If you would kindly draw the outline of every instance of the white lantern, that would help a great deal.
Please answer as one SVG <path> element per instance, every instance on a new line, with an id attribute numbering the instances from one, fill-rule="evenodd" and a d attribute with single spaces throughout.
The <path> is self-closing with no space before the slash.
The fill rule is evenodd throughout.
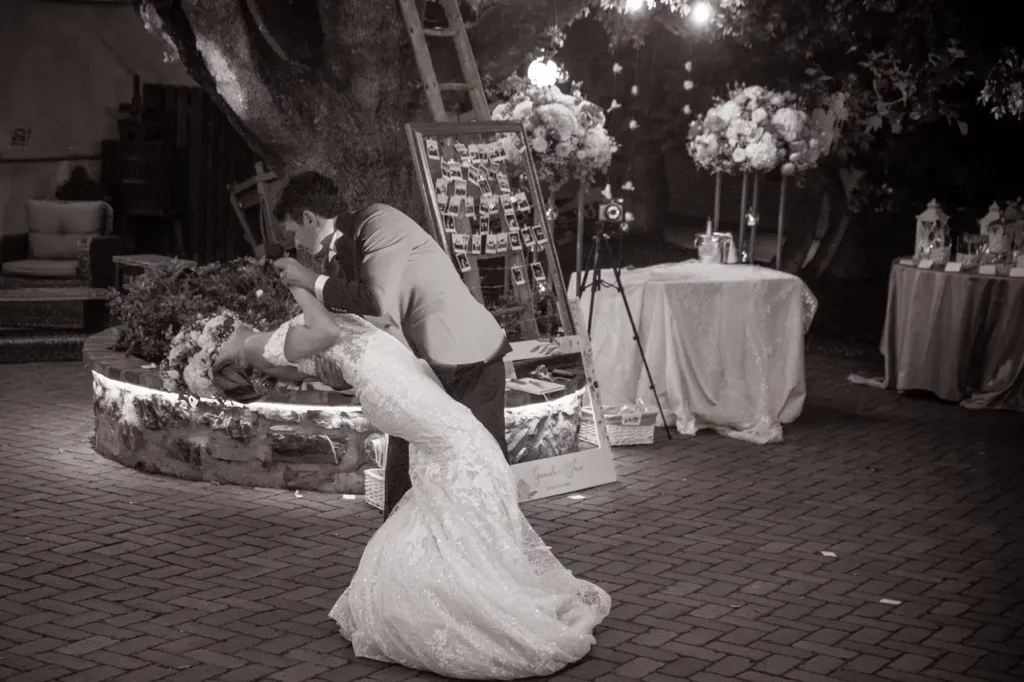
<path id="1" fill-rule="evenodd" d="M 1002 214 L 998 203 L 994 202 L 989 208 L 988 213 L 977 222 L 979 222 L 980 234 L 983 236 L 988 236 L 991 226 L 1002 218 Z"/>
<path id="2" fill-rule="evenodd" d="M 916 217 L 916 241 L 915 256 L 919 259 L 929 258 L 933 247 L 945 248 L 949 241 L 949 217 L 942 209 L 937 200 L 933 199 L 928 204 L 925 210 Z"/>

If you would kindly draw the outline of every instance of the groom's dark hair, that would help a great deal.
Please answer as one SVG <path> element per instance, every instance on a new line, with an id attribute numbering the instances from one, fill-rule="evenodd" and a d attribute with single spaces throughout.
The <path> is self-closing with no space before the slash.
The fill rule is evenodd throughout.
<path id="1" fill-rule="evenodd" d="M 336 218 L 346 209 L 346 205 L 339 195 L 339 188 L 333 180 L 315 171 L 305 171 L 292 176 L 288 179 L 279 196 L 274 211 L 275 218 L 280 221 L 289 218 L 298 223 L 302 222 L 302 213 L 307 210 L 322 218 Z"/>

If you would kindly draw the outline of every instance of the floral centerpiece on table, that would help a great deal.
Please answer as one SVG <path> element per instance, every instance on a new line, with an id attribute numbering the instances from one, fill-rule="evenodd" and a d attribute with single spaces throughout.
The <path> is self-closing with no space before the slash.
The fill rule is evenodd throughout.
<path id="1" fill-rule="evenodd" d="M 604 111 L 597 105 L 584 99 L 577 89 L 570 95 L 564 93 L 556 86 L 539 87 L 522 83 L 510 91 L 508 100 L 496 106 L 492 114 L 494 120 L 523 122 L 539 177 L 553 192 L 573 178 L 587 184 L 593 184 L 597 176 L 606 172 L 619 146 L 606 130 Z M 508 139 L 505 151 L 513 161 L 526 152 Z"/>

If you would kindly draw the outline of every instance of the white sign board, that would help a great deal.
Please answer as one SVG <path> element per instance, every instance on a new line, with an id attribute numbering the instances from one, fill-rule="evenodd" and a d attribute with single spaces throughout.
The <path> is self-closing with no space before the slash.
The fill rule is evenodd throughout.
<path id="1" fill-rule="evenodd" d="M 520 503 L 560 495 L 615 482 L 616 476 L 613 452 L 604 447 L 512 465 L 511 469 L 517 478 L 517 489 Z"/>

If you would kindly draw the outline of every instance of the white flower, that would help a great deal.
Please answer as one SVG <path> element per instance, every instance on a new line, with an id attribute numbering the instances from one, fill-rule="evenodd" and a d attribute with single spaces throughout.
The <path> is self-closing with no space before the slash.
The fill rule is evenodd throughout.
<path id="1" fill-rule="evenodd" d="M 747 153 L 743 147 L 736 147 L 733 152 L 732 157 L 733 161 L 737 163 L 742 163 L 747 160 Z"/>
<path id="2" fill-rule="evenodd" d="M 549 145 L 545 137 L 541 136 L 539 137 L 534 137 L 531 142 L 531 146 L 534 152 L 542 154 L 548 151 Z"/>
<path id="3" fill-rule="evenodd" d="M 258 289 L 255 293 L 257 299 L 261 298 L 264 294 L 263 290 L 262 289 Z"/>
<path id="4" fill-rule="evenodd" d="M 775 107 L 780 107 L 784 102 L 784 97 L 780 94 L 773 94 L 769 100 L 771 105 Z"/>
<path id="5" fill-rule="evenodd" d="M 497 120 L 507 120 L 511 118 L 513 108 L 511 103 L 504 102 L 497 105 L 492 112 L 492 119 Z"/>
<path id="6" fill-rule="evenodd" d="M 621 191 L 631 192 L 635 190 L 635 186 L 631 180 L 624 183 L 621 187 Z"/>
<path id="7" fill-rule="evenodd" d="M 783 138 L 788 142 L 793 142 L 798 139 L 804 126 L 806 114 L 795 109 L 786 107 L 778 110 L 772 117 L 772 122 L 779 130 Z"/>
<path id="8" fill-rule="evenodd" d="M 687 72 L 691 72 L 692 70 L 693 64 L 692 66 L 692 61 L 689 61 L 685 62 L 684 67 Z"/>
<path id="9" fill-rule="evenodd" d="M 692 110 L 689 104 L 683 106 L 682 111 L 685 115 L 687 115 L 691 114 Z"/>
<path id="10" fill-rule="evenodd" d="M 635 119 L 631 119 L 629 122 L 628 126 L 630 130 L 635 130 L 639 128 L 639 124 L 638 123 Z"/>
<path id="11" fill-rule="evenodd" d="M 626 211 L 624 215 L 624 220 L 627 224 L 634 221 L 634 215 L 631 211 Z"/>
<path id="12" fill-rule="evenodd" d="M 607 109 L 608 112 L 611 112 L 619 108 L 621 108 L 621 104 L 618 103 L 616 99 L 613 99 Z"/>
<path id="13" fill-rule="evenodd" d="M 724 122 L 728 124 L 738 118 L 742 113 L 739 105 L 731 101 L 729 101 L 722 104 L 714 110 L 716 116 Z"/>
<path id="14" fill-rule="evenodd" d="M 744 88 L 743 93 L 747 98 L 757 100 L 764 96 L 766 90 L 761 86 L 754 85 Z"/>
<path id="15" fill-rule="evenodd" d="M 765 109 L 760 106 L 753 111 L 751 115 L 751 119 L 755 124 L 759 124 L 766 119 L 768 115 Z"/>
<path id="16" fill-rule="evenodd" d="M 622 72 L 623 68 L 620 64 L 616 63 L 614 63 L 612 69 L 614 74 L 617 74 Z"/>
<path id="17" fill-rule="evenodd" d="M 765 172 L 773 170 L 778 161 L 778 150 L 776 146 L 763 139 L 762 141 L 750 144 L 746 149 L 746 151 L 750 166 L 755 170 Z"/>
<path id="18" fill-rule="evenodd" d="M 631 88 L 630 93 L 634 97 L 638 95 L 638 86 L 634 84 Z"/>
<path id="19" fill-rule="evenodd" d="M 688 91 L 692 90 L 694 86 L 694 82 L 691 80 L 685 80 L 683 84 L 684 90 Z"/>

